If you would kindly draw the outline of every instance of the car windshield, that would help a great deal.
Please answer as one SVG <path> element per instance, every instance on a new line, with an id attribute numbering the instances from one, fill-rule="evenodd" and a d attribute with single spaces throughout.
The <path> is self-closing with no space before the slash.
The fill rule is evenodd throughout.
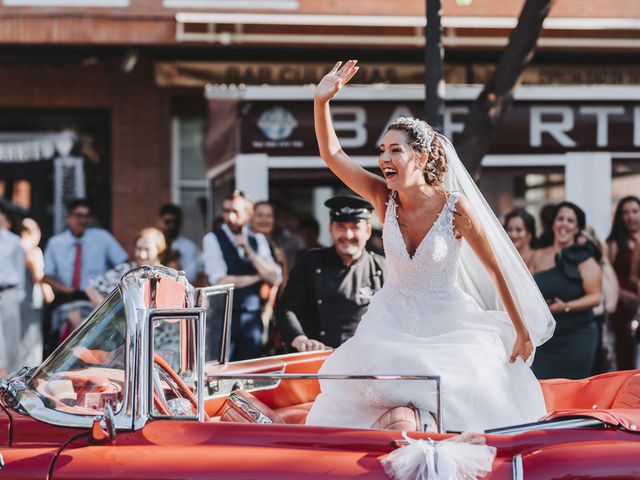
<path id="1" fill-rule="evenodd" d="M 125 371 L 126 317 L 121 293 L 116 289 L 92 314 L 53 355 L 46 360 L 29 381 L 28 387 L 39 396 L 48 408 L 79 415 L 95 415 L 103 411 L 105 404 L 110 403 L 115 413 L 120 410 L 124 397 Z"/>

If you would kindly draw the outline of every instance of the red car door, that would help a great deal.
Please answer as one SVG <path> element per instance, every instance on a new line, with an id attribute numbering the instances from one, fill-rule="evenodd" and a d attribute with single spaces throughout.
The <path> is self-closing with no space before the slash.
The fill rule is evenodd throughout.
<path id="1" fill-rule="evenodd" d="M 114 444 L 91 445 L 86 438 L 65 447 L 54 463 L 51 480 L 137 479 L 141 480 L 196 479 L 297 479 L 322 477 L 343 478 L 362 476 L 369 478 L 386 478 L 378 458 L 389 451 L 389 441 L 379 442 L 379 448 L 371 441 L 370 432 L 342 432 L 342 437 L 326 434 L 336 430 L 300 426 L 223 423 L 174 420 L 153 420 L 138 432 L 118 432 Z"/>

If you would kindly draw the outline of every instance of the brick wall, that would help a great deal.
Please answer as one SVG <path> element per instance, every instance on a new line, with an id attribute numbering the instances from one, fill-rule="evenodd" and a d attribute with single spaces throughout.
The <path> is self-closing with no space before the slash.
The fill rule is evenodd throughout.
<path id="1" fill-rule="evenodd" d="M 170 198 L 170 101 L 168 92 L 155 86 L 151 62 L 141 60 L 132 73 L 126 74 L 119 69 L 119 61 L 113 60 L 99 61 L 94 65 L 82 66 L 80 61 L 69 60 L 46 63 L 16 63 L 3 65 L 0 81 L 0 108 L 104 108 L 110 110 L 111 122 L 111 204 L 113 233 L 126 249 L 130 251 L 134 236 L 139 229 L 155 222 L 158 206 Z"/>
<path id="2" fill-rule="evenodd" d="M 152 18 L 156 20 L 171 19 L 177 11 L 216 11 L 216 9 L 199 7 L 195 8 L 165 8 L 160 0 L 130 0 L 130 6 L 122 8 L 52 7 L 7 7 L 0 3 L 0 18 L 22 18 L 29 16 L 52 17 L 52 13 L 60 17 L 65 16 L 79 19 L 92 17 L 101 18 L 127 18 L 131 19 Z M 425 10 L 425 0 L 403 0 L 399 2 L 387 0 L 298 0 L 298 10 L 276 10 L 238 9 L 234 12 L 262 12 L 277 13 L 383 15 L 423 15 Z M 623 18 L 638 18 L 640 14 L 640 2 L 633 0 L 589 0 L 585 1 L 567 0 L 557 0 L 551 12 L 552 16 L 562 17 Z M 524 2 L 523 0 L 473 0 L 467 4 L 453 0 L 442 0 L 443 14 L 461 16 L 513 16 L 518 14 Z M 229 13 L 234 9 L 218 9 L 217 11 Z"/>

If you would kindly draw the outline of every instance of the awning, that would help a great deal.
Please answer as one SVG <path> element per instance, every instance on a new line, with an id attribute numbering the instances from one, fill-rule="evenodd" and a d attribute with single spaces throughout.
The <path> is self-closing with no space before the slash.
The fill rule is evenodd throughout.
<path id="1" fill-rule="evenodd" d="M 374 45 L 386 48 L 401 46 L 424 47 L 426 20 L 424 16 L 348 15 L 242 13 L 180 12 L 175 15 L 176 23 L 176 41 L 214 43 L 225 45 L 236 44 L 259 45 Z M 640 20 L 633 18 L 586 18 L 548 17 L 544 23 L 544 30 L 553 32 L 543 33 L 537 44 L 541 48 L 616 49 L 640 49 Z M 443 39 L 444 47 L 475 47 L 502 48 L 507 44 L 512 30 L 517 25 L 517 18 L 512 16 L 442 16 Z"/>

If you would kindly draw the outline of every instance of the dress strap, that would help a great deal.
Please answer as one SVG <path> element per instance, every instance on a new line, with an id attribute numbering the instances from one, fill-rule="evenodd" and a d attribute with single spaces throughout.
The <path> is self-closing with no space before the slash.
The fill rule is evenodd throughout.
<path id="1" fill-rule="evenodd" d="M 450 193 L 450 194 L 446 204 L 448 210 L 449 210 L 454 213 L 456 212 L 456 205 L 457 201 L 459 198 L 459 192 L 455 191 L 454 191 Z"/>
<path id="2" fill-rule="evenodd" d="M 390 214 L 395 217 L 397 217 L 397 208 L 396 195 L 396 191 L 391 190 L 387 198 L 386 206 L 385 217 Z"/>
<path id="3" fill-rule="evenodd" d="M 453 235 L 454 225 L 454 218 L 456 211 L 456 204 L 459 197 L 459 192 L 453 191 L 455 192 L 451 192 L 445 204 L 442 215 L 446 217 L 446 221 Z"/>

